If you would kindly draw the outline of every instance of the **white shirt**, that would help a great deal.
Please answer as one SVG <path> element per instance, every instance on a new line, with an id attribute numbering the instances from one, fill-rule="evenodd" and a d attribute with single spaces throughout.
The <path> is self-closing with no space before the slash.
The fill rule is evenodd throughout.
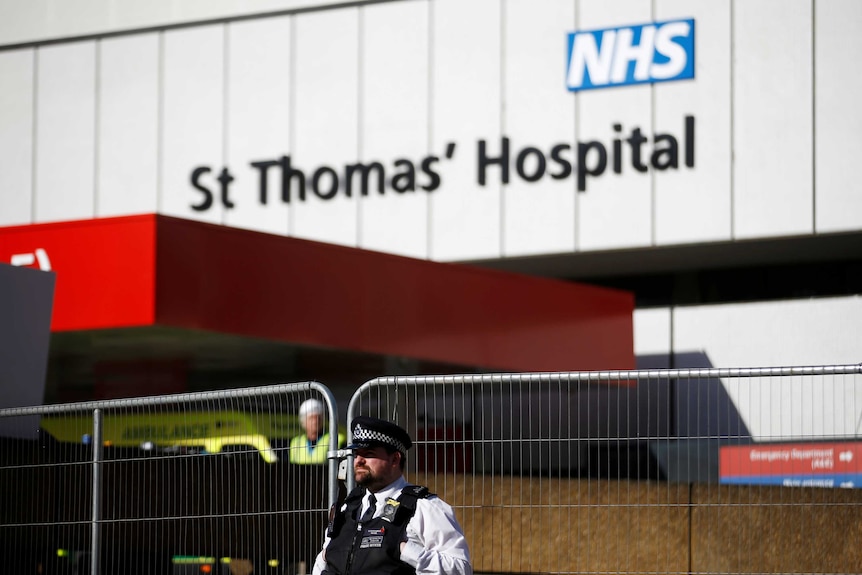
<path id="1" fill-rule="evenodd" d="M 416 511 L 406 526 L 407 541 L 401 555 L 401 560 L 415 569 L 417 575 L 434 574 L 472 575 L 472 568 L 468 547 L 461 528 L 450 506 L 436 496 L 416 500 Z M 403 476 L 376 494 L 376 506 L 375 517 L 380 515 L 387 499 L 397 499 L 403 489 L 408 483 Z M 330 541 L 326 536 L 322 550 L 315 560 L 312 575 L 321 575 L 326 566 L 324 552 Z M 368 504 L 368 498 L 366 494 L 358 516 L 361 516 Z M 346 503 L 341 510 L 346 509 Z"/>

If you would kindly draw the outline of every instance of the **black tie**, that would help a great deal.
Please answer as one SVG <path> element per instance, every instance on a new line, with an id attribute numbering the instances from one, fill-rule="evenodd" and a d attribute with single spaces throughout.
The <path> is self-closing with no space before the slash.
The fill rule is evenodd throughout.
<path id="1" fill-rule="evenodd" d="M 376 499 L 373 493 L 369 493 L 368 502 L 369 500 L 369 505 L 360 520 L 361 524 L 369 521 L 373 518 L 376 508 Z"/>

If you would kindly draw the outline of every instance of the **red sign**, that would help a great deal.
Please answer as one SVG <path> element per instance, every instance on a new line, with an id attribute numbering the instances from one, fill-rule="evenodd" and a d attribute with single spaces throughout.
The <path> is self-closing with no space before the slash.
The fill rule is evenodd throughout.
<path id="1" fill-rule="evenodd" d="M 0 228 L 0 262 L 52 271 L 56 273 L 56 281 L 52 323 L 52 331 L 152 325 L 155 314 L 155 215 L 135 216 Z"/>
<path id="2" fill-rule="evenodd" d="M 862 468 L 862 442 L 837 442 L 833 443 L 797 443 L 775 444 L 757 444 L 742 446 L 724 446 L 720 448 L 720 477 L 746 477 L 772 475 L 817 475 L 858 473 Z"/>

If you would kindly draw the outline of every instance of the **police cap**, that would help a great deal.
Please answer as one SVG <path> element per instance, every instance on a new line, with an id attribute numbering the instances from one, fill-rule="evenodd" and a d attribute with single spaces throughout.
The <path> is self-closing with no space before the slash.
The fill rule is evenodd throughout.
<path id="1" fill-rule="evenodd" d="M 407 431 L 395 424 L 382 419 L 365 416 L 358 416 L 351 422 L 352 442 L 347 448 L 352 449 L 383 446 L 392 448 L 406 456 L 406 452 L 412 445 L 412 441 Z"/>

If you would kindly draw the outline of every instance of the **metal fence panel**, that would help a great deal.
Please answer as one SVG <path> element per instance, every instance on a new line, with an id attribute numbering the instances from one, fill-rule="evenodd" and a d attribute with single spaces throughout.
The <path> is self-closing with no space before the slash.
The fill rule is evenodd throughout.
<path id="1" fill-rule="evenodd" d="M 347 422 L 359 413 L 381 416 L 404 425 L 416 441 L 407 465 L 408 480 L 428 486 L 453 505 L 468 537 L 476 573 L 850 573 L 862 571 L 862 388 L 860 365 L 802 368 L 669 370 L 539 374 L 502 374 L 380 378 L 364 384 L 349 401 Z M 330 435 L 337 437 L 337 411 L 329 391 L 318 383 L 303 383 L 221 392 L 0 410 L 0 566 L 13 573 L 303 573 L 320 547 L 327 508 L 342 491 L 336 479 L 336 459 L 323 466 L 289 464 L 289 437 L 299 432 L 295 418 L 300 403 L 313 396 L 327 403 Z"/>
<path id="2" fill-rule="evenodd" d="M 377 378 L 363 385 L 349 402 L 348 421 L 360 413 L 397 421 L 416 439 L 407 464 L 407 480 L 430 487 L 453 506 L 466 533 L 477 573 L 859 573 L 862 567 L 862 409 L 862 368 L 853 365 L 788 368 L 671 370 L 571 373 L 467 375 Z"/>
<path id="3" fill-rule="evenodd" d="M 314 382 L 219 392 L 0 410 L 0 565 L 9 573 L 252 573 L 302 573 L 308 568 L 320 546 L 327 511 L 336 494 L 335 465 L 298 465 L 290 462 L 290 438 L 301 433 L 296 414 L 302 401 L 315 397 L 327 406 L 330 437 L 338 437 L 336 406 L 328 389 Z"/>

